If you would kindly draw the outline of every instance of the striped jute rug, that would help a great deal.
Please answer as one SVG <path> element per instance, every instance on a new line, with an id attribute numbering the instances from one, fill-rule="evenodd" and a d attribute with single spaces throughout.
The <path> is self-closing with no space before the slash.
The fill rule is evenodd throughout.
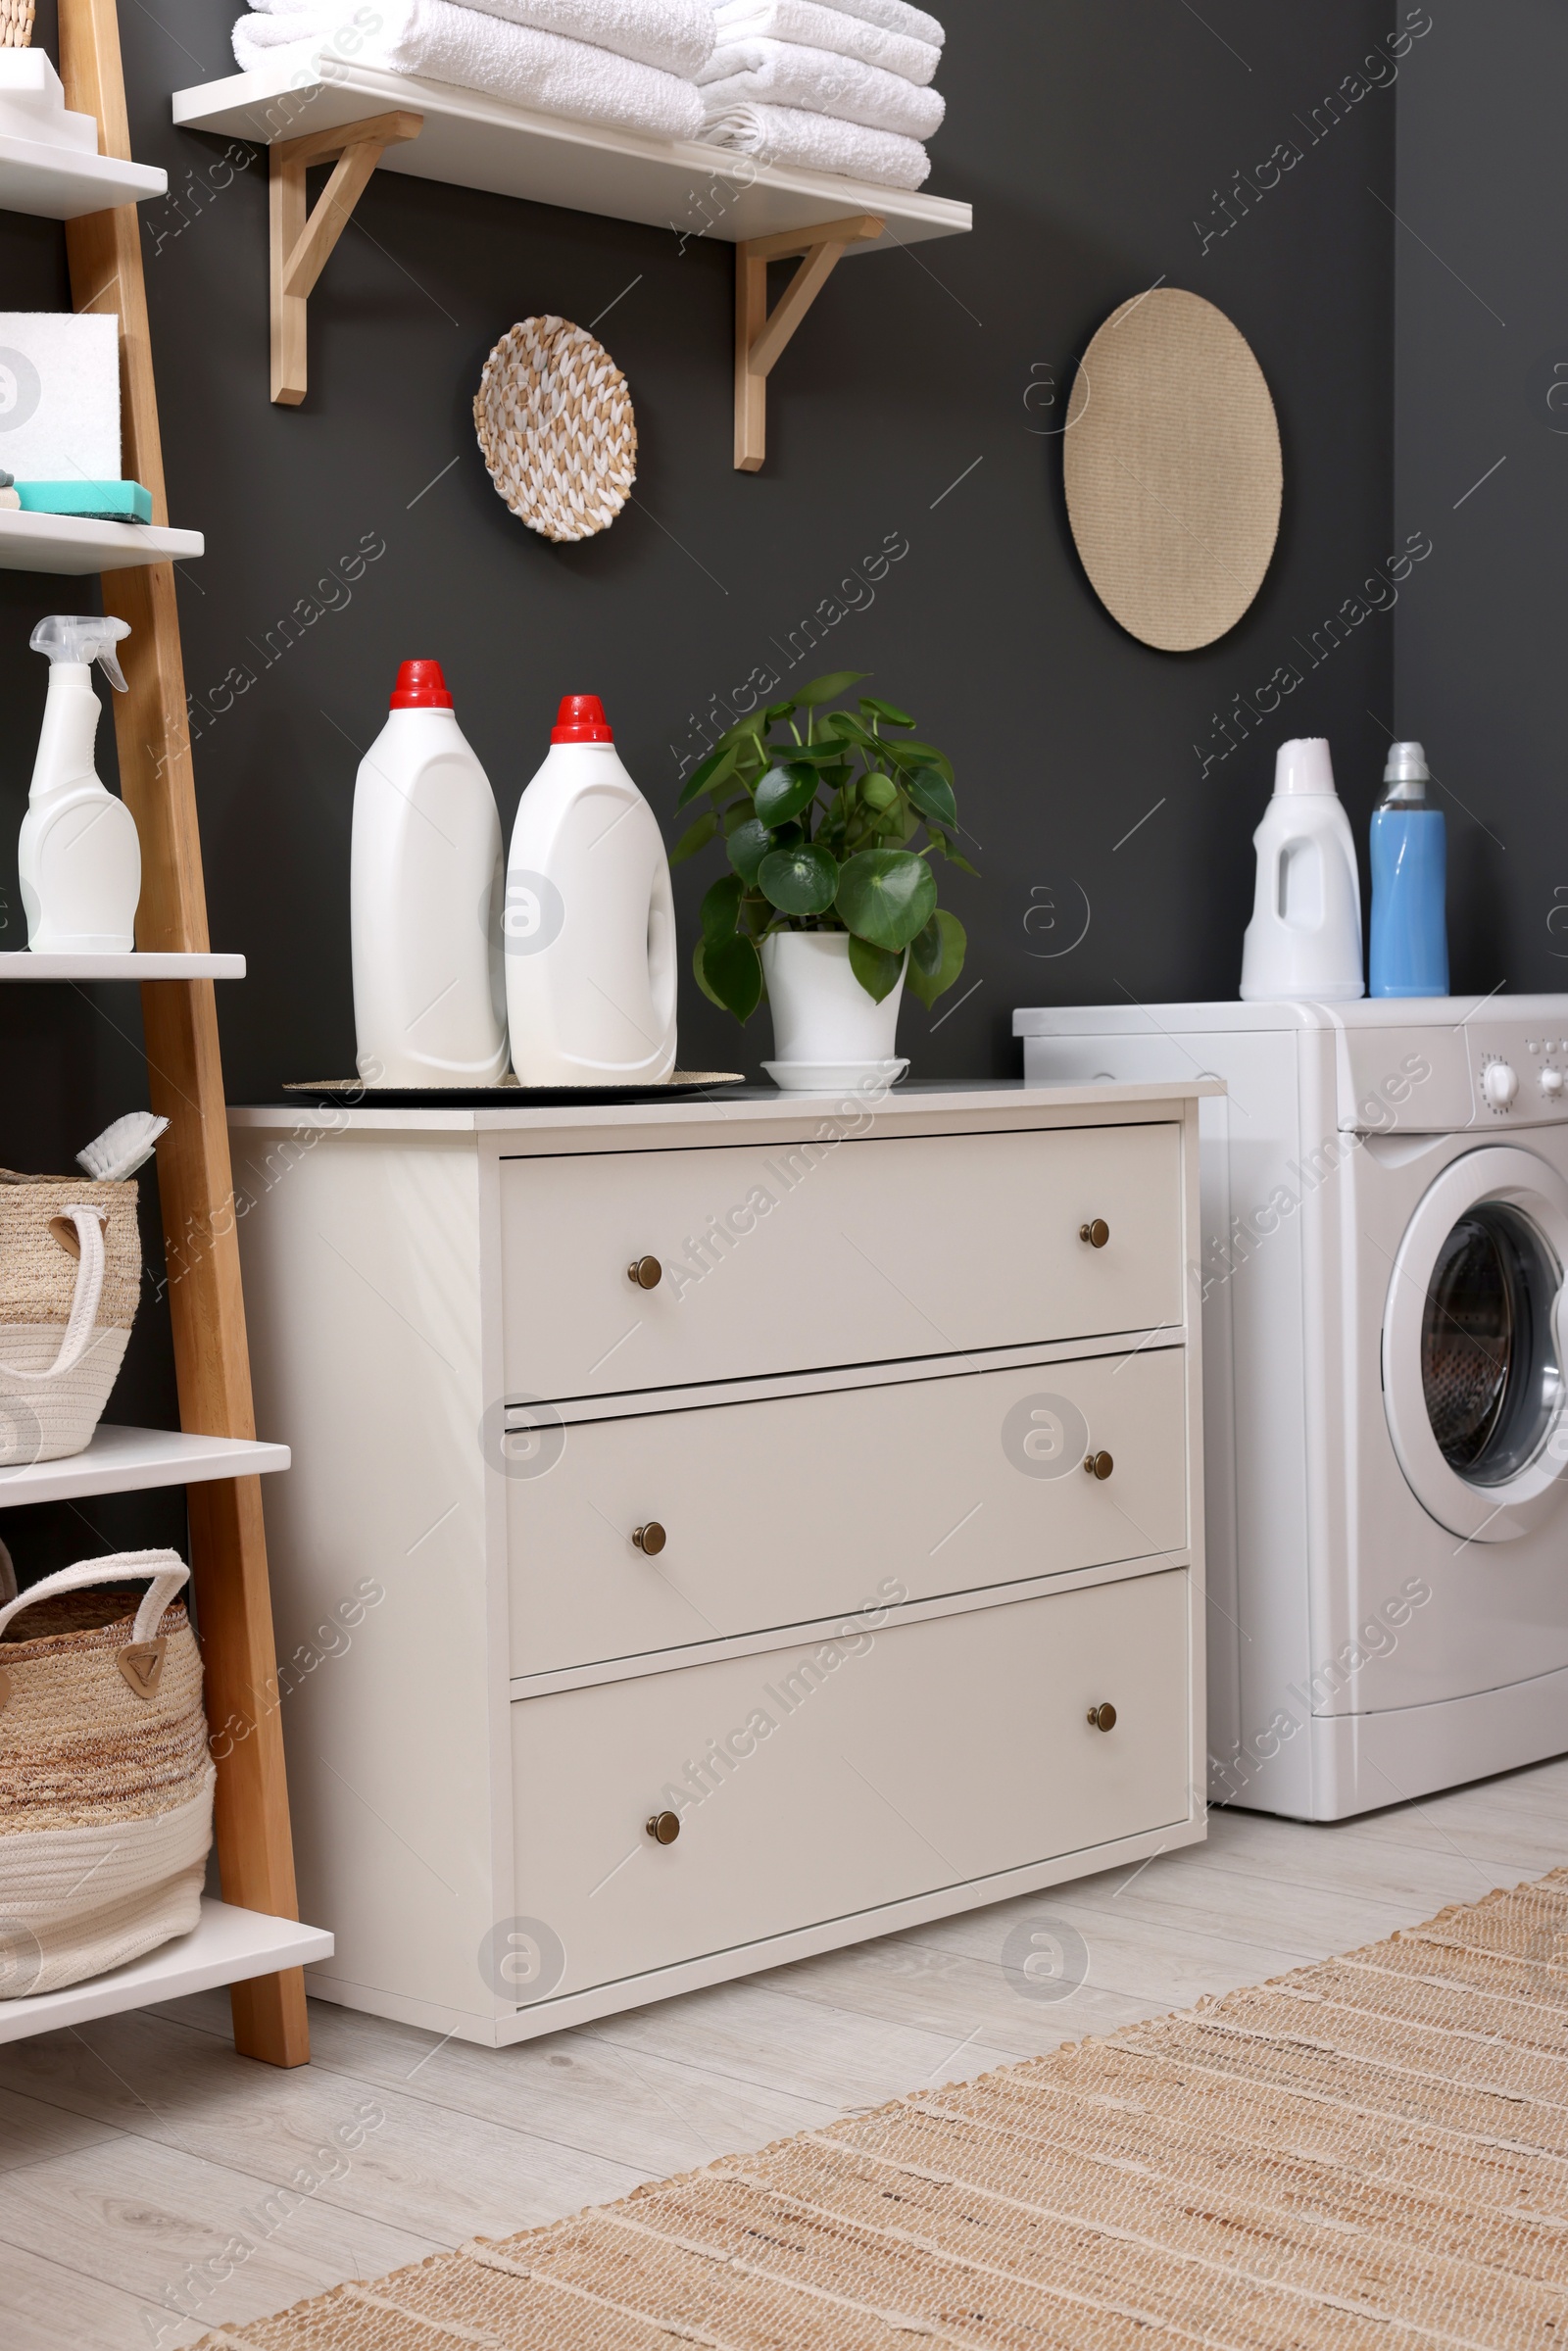
<path id="1" fill-rule="evenodd" d="M 1331 1962 L 947 2089 L 920 2093 L 503 2241 L 479 2240 L 366 2286 L 348 2284 L 277 2317 L 203 2337 L 205 2351 L 439 2351 L 455 2343 L 522 2351 L 908 2351 L 917 2342 L 1007 2351 L 1101 2351 L 1197 2344 L 1220 2351 L 1522 2350 L 1568 2345 L 1568 1868 Z"/>

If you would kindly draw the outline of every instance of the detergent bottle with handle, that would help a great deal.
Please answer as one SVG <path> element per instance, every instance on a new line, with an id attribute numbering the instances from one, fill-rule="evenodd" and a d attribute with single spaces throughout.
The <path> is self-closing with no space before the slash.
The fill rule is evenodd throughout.
<path id="1" fill-rule="evenodd" d="M 117 692 L 128 691 L 115 652 L 116 643 L 130 633 L 127 622 L 108 616 L 53 615 L 37 623 L 29 641 L 33 650 L 46 654 L 51 663 L 44 718 L 19 846 L 19 876 L 30 951 L 111 955 L 131 952 L 141 882 L 140 845 L 134 817 L 96 775 L 94 758 L 101 706 L 91 680 L 91 663 L 99 662 Z"/>
<path id="2" fill-rule="evenodd" d="M 489 1087 L 504 1082 L 508 1055 L 501 955 L 502 837 L 497 804 L 485 771 L 464 736 L 439 662 L 426 660 L 401 663 L 386 724 L 361 762 L 355 787 L 351 850 L 351 944 L 358 1066 L 368 1085 L 447 1088 Z"/>
<path id="3" fill-rule="evenodd" d="M 575 694 L 562 699 L 548 756 L 522 795 L 511 839 L 503 924 L 508 1010 L 514 1072 L 523 1086 L 653 1084 L 667 1078 L 675 1059 L 676 958 L 672 891 L 663 841 L 654 812 L 621 763 L 599 697 Z"/>
<path id="4" fill-rule="evenodd" d="M 1253 838 L 1257 860 L 1254 911 L 1245 935 L 1240 995 L 1244 1001 L 1348 1001 L 1363 996 L 1360 892 L 1355 850 L 1348 816 L 1336 793 L 1328 741 L 1317 738 L 1288 740 L 1277 752 L 1274 794 Z"/>

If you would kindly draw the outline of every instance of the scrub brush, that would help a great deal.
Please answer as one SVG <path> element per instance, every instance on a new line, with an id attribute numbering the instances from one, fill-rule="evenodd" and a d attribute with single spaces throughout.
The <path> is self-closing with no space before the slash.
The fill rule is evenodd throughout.
<path id="1" fill-rule="evenodd" d="M 156 1142 L 169 1125 L 169 1120 L 144 1110 L 122 1115 L 77 1154 L 77 1164 L 96 1180 L 117 1181 L 128 1178 L 152 1158 Z"/>

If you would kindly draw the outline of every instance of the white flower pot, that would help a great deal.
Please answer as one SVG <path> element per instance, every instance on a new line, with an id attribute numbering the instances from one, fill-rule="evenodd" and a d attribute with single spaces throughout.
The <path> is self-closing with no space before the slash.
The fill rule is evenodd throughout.
<path id="1" fill-rule="evenodd" d="M 760 950 L 773 1024 L 775 1058 L 764 1065 L 776 1083 L 786 1090 L 829 1090 L 875 1077 L 892 1080 L 907 1065 L 896 1059 L 896 1031 L 908 956 L 890 994 L 878 1004 L 861 986 L 850 964 L 848 933 L 820 931 L 772 933 L 762 941 Z"/>

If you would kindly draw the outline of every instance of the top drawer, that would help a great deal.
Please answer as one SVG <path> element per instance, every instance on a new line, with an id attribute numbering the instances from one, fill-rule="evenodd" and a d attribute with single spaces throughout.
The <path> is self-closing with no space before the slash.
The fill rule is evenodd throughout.
<path id="1" fill-rule="evenodd" d="M 504 1361 L 509 1396 L 556 1399 L 1092 1337 L 1182 1322 L 1181 1128 L 1158 1124 L 783 1145 L 671 1150 L 505 1160 L 502 1171 Z M 649 1255 L 660 1261 L 661 1279 L 645 1290 L 628 1277 L 628 1266 Z M 1099 1249 L 1079 1237 L 1098 1218 L 1110 1228 Z"/>

